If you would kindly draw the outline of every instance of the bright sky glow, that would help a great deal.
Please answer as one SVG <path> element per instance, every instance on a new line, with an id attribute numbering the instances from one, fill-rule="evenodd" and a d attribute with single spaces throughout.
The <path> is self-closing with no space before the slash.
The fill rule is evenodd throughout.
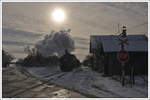
<path id="1" fill-rule="evenodd" d="M 65 14 L 63 10 L 61 9 L 55 9 L 52 13 L 52 19 L 57 22 L 63 22 L 65 19 Z"/>

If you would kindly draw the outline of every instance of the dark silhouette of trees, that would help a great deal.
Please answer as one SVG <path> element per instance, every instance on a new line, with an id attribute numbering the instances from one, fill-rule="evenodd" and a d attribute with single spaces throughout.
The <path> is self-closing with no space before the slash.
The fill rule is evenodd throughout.
<path id="1" fill-rule="evenodd" d="M 87 55 L 83 61 L 82 64 L 85 66 L 92 67 L 93 60 L 93 56 L 91 55 Z"/>
<path id="2" fill-rule="evenodd" d="M 7 52 L 3 50 L 2 51 L 2 65 L 3 67 L 7 67 L 10 62 L 15 58 Z"/>
<path id="3" fill-rule="evenodd" d="M 23 60 L 22 59 L 20 64 L 23 66 L 31 67 L 34 66 L 38 67 L 39 66 L 48 66 L 57 65 L 58 63 L 58 57 L 56 56 L 44 56 L 40 53 L 34 48 L 32 48 L 28 46 L 26 47 L 25 47 L 24 51 L 28 54 Z"/>

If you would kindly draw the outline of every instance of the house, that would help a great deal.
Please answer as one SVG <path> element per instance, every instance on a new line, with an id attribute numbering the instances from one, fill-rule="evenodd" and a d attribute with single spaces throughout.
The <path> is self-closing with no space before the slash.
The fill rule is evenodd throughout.
<path id="1" fill-rule="evenodd" d="M 94 61 L 93 66 L 97 71 L 98 69 L 104 72 L 104 74 L 110 75 L 119 74 L 121 73 L 121 64 L 117 58 L 117 54 L 121 49 L 121 45 L 119 45 L 120 41 L 119 40 L 119 36 L 117 35 L 94 35 L 90 36 L 90 53 L 93 54 Z M 128 41 L 128 45 L 126 44 L 125 43 L 124 48 L 129 54 L 129 59 L 125 64 L 125 74 L 130 74 L 131 72 L 131 67 L 135 68 L 134 69 L 134 73 L 139 75 L 148 74 L 148 38 L 144 35 L 127 35 Z"/>

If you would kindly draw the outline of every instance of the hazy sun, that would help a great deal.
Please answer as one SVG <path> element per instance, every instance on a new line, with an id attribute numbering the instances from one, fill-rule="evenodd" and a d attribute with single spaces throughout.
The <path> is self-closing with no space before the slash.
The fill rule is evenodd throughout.
<path id="1" fill-rule="evenodd" d="M 52 19 L 57 22 L 63 22 L 65 19 L 65 14 L 63 10 L 61 9 L 55 9 L 52 13 Z"/>

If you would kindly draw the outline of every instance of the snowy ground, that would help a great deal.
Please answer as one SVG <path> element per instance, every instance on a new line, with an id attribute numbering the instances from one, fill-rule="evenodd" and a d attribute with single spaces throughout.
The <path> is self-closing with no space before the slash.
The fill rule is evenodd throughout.
<path id="1" fill-rule="evenodd" d="M 77 91 L 81 93 L 86 94 L 93 97 L 97 97 L 110 98 L 119 97 L 123 98 L 124 97 L 129 98 L 127 97 L 140 98 L 147 98 L 148 96 L 148 86 L 147 77 L 145 82 L 144 79 L 138 76 L 135 77 L 135 84 L 131 89 L 131 85 L 130 84 L 126 84 L 126 86 L 122 87 L 121 83 L 113 78 L 111 77 L 103 77 L 101 73 L 94 72 L 87 68 L 83 68 L 75 69 L 74 71 L 70 72 L 61 72 L 59 68 L 60 67 L 25 67 L 26 71 L 31 74 L 31 75 L 40 79 L 63 87 L 66 88 Z"/>

